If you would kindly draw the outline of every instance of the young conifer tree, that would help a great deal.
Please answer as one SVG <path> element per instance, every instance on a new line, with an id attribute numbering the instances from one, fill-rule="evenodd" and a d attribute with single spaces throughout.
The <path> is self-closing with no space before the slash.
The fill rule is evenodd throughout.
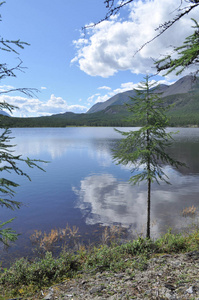
<path id="1" fill-rule="evenodd" d="M 128 110 L 132 112 L 132 120 L 142 126 L 140 129 L 128 131 L 128 132 L 117 130 L 124 138 L 119 143 L 113 153 L 114 161 L 118 164 L 131 165 L 131 169 L 132 175 L 129 180 L 131 184 L 138 184 L 143 181 L 146 181 L 147 185 L 147 228 L 146 237 L 150 239 L 150 221 L 151 199 L 151 185 L 154 181 L 158 183 L 163 181 L 169 184 L 168 177 L 164 172 L 163 168 L 163 164 L 168 164 L 175 167 L 183 166 L 184 164 L 171 157 L 167 152 L 168 148 L 171 144 L 173 133 L 167 133 L 166 128 L 168 125 L 168 119 L 165 113 L 168 108 L 162 101 L 161 96 L 158 92 L 157 84 L 149 81 L 149 76 L 145 76 L 145 82 L 141 82 L 136 92 L 137 93 L 136 97 L 131 98 L 132 102 L 131 104 L 127 104 Z"/>

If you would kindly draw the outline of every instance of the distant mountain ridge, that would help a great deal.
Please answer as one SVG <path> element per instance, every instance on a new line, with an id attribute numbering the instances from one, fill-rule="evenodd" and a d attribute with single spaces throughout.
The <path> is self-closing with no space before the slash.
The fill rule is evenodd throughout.
<path id="1" fill-rule="evenodd" d="M 163 84 L 158 87 L 158 91 L 155 92 L 162 93 L 161 98 L 162 96 L 162 98 L 179 94 L 186 94 L 190 92 L 193 88 L 198 86 L 199 88 L 199 78 L 195 79 L 192 75 L 188 75 L 184 77 L 183 77 L 177 81 L 173 84 L 169 85 Z M 136 91 L 134 90 L 130 90 L 125 92 L 117 94 L 112 97 L 106 101 L 104 102 L 99 102 L 95 104 L 89 109 L 87 113 L 93 113 L 101 111 L 105 109 L 109 106 L 116 105 L 122 105 L 125 103 L 129 103 L 130 101 L 130 97 L 134 97 L 136 95 Z"/>
<path id="2" fill-rule="evenodd" d="M 128 127 L 135 126 L 143 126 L 135 122 L 132 117 L 132 112 L 128 111 L 127 106 L 122 104 L 132 101 L 129 97 L 134 97 L 136 92 L 133 90 L 117 94 L 104 102 L 95 104 L 87 113 L 81 113 L 79 114 L 71 112 L 67 112 L 50 116 L 26 118 L 9 117 L 1 114 L 0 117 L 4 125 L 8 127 L 56 127 L 79 126 L 104 126 L 119 127 L 124 126 Z M 193 76 L 185 76 L 169 86 L 162 84 L 154 91 L 162 94 L 164 104 L 173 104 L 167 112 L 168 120 L 168 126 L 175 127 L 179 126 L 184 127 L 191 127 L 189 126 L 199 127 L 199 77 L 193 80 Z"/>
<path id="3" fill-rule="evenodd" d="M 8 113 L 2 110 L 0 110 L 0 115 L 9 116 L 10 116 Z"/>

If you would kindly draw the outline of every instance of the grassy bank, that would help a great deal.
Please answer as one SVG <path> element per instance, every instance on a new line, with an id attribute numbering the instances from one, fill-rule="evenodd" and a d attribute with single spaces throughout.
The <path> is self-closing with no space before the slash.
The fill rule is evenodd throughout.
<path id="1" fill-rule="evenodd" d="M 96 273 L 100 271 L 122 272 L 128 269 L 133 273 L 137 270 L 144 270 L 148 260 L 153 257 L 163 254 L 181 253 L 198 250 L 199 246 L 199 230 L 197 229 L 188 234 L 174 234 L 170 231 L 161 237 L 154 241 L 140 237 L 134 241 L 130 241 L 120 245 L 114 242 L 109 245 L 103 245 L 86 249 L 83 247 L 76 252 L 63 250 L 59 257 L 53 259 L 52 252 L 46 252 L 43 258 L 38 258 L 33 261 L 23 258 L 17 261 L 8 269 L 2 269 L 0 276 L 0 299 L 5 299 L 16 298 L 27 299 L 43 288 L 60 282 L 69 278 L 76 278 L 81 276 L 85 273 Z"/>

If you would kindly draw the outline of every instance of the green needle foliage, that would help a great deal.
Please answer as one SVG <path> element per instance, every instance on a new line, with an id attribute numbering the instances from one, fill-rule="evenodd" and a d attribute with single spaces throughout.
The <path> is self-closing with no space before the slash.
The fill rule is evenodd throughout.
<path id="1" fill-rule="evenodd" d="M 12 137 L 10 136 L 11 132 L 4 124 L 4 118 L 0 117 L 0 171 L 2 175 L 2 178 L 0 178 L 0 207 L 4 207 L 13 210 L 20 208 L 22 203 L 17 201 L 13 200 L 15 193 L 15 188 L 19 185 L 15 182 L 5 178 L 5 173 L 15 173 L 26 177 L 30 180 L 29 175 L 19 168 L 19 162 L 23 162 L 31 168 L 36 167 L 43 170 L 37 163 L 42 162 L 43 161 L 26 158 L 25 160 L 21 155 L 14 155 L 14 145 L 11 144 Z M 6 226 L 14 220 L 12 219 L 5 222 L 0 221 L 0 242 L 2 242 L 6 245 L 8 245 L 9 241 L 15 241 L 18 235 L 15 231 L 10 228 Z M 28 44 L 19 40 L 9 40 L 5 39 L 0 36 L 0 51 L 6 51 L 10 53 L 19 54 L 16 50 L 17 48 L 23 49 L 25 45 L 29 45 Z M 0 83 L 4 79 L 8 77 L 16 77 L 16 71 L 23 70 L 21 66 L 22 62 L 20 60 L 19 64 L 13 67 L 9 67 L 7 63 L 0 62 Z M 14 88 L 9 90 L 1 91 L 0 95 L 15 91 L 21 92 L 25 94 L 30 97 L 34 95 L 35 89 L 23 88 Z M 0 110 L 4 111 L 7 110 L 10 114 L 16 107 L 8 103 L 4 102 L 0 102 Z M 0 7 L 6 2 L 0 2 Z M 1 20 L 1 14 L 0 16 L 0 22 Z"/>
<path id="2" fill-rule="evenodd" d="M 172 158 L 166 151 L 166 150 L 171 144 L 173 133 L 167 133 L 166 128 L 168 125 L 168 120 L 165 113 L 169 107 L 164 105 L 159 94 L 154 92 L 159 89 L 155 87 L 156 83 L 151 83 L 149 80 L 149 76 L 145 76 L 145 82 L 141 83 L 136 91 L 137 95 L 132 100 L 132 104 L 127 104 L 128 108 L 132 113 L 132 120 L 141 125 L 141 129 L 124 132 L 116 129 L 124 137 L 113 152 L 113 157 L 117 164 L 131 165 L 131 171 L 133 175 L 130 178 L 130 183 L 134 185 L 143 181 L 147 181 L 147 188 L 148 192 L 147 201 L 147 231 L 146 236 L 150 239 L 150 218 L 151 196 L 151 185 L 154 181 L 158 183 L 163 181 L 169 184 L 168 178 L 163 169 L 163 164 L 168 164 L 177 168 L 179 166 L 184 166 L 184 164 Z"/>
<path id="3" fill-rule="evenodd" d="M 178 47 L 174 48 L 173 58 L 169 55 L 158 61 L 155 64 L 158 71 L 167 70 L 166 75 L 174 71 L 176 71 L 176 75 L 178 75 L 182 73 L 186 68 L 192 65 L 196 66 L 199 62 L 199 25 L 197 21 L 193 19 L 192 19 L 195 24 L 195 25 L 191 27 L 195 29 L 193 34 L 187 37 L 182 45 Z M 199 71 L 198 69 L 196 73 L 196 75 Z"/>
<path id="4" fill-rule="evenodd" d="M 18 175 L 24 176 L 31 180 L 28 174 L 24 172 L 21 168 L 17 167 L 19 162 L 23 162 L 31 168 L 36 167 L 43 170 L 38 164 L 41 160 L 30 159 L 28 158 L 25 159 L 20 156 L 22 155 L 14 155 L 13 145 L 10 142 L 13 137 L 10 136 L 11 132 L 8 128 L 3 128 L 0 122 L 0 128 L 2 132 L 0 135 L 0 172 L 2 172 L 2 176 L 5 176 L 6 172 L 11 173 L 15 172 Z M 4 177 L 0 178 L 0 206 L 13 210 L 21 208 L 22 203 L 17 201 L 13 200 L 15 193 L 15 188 L 19 186 L 17 183 Z M 10 228 L 2 228 L 13 221 L 13 219 L 4 222 L 0 222 L 0 241 L 7 245 L 9 241 L 15 241 L 18 235 Z M 2 106 L 0 103 L 0 107 Z"/>

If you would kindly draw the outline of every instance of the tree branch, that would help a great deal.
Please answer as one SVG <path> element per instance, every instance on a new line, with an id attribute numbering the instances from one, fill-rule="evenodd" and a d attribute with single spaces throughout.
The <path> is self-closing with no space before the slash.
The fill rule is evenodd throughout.
<path id="1" fill-rule="evenodd" d="M 199 0 L 183 0 L 191 5 L 182 9 L 181 8 L 183 1 L 181 0 L 181 5 L 176 9 L 179 13 L 171 20 L 160 25 L 159 26 L 156 30 L 157 31 L 161 31 L 150 40 L 143 44 L 134 54 L 134 56 L 139 52 L 148 44 L 152 42 L 165 32 L 167 30 L 171 27 L 184 16 L 187 14 L 189 14 L 192 10 L 198 6 L 199 6 Z M 108 11 L 104 18 L 97 22 L 86 26 L 82 27 L 83 30 L 94 27 L 102 22 L 110 19 L 110 17 L 115 15 L 125 6 L 129 4 L 135 0 L 121 0 L 119 5 L 114 6 L 115 2 L 115 0 L 104 0 L 104 3 L 108 9 Z"/>
<path id="2" fill-rule="evenodd" d="M 135 0 L 122 0 L 120 4 L 120 5 L 114 7 L 114 0 L 105 0 L 104 3 L 106 4 L 106 8 L 109 8 L 107 13 L 104 18 L 103 18 L 99 21 L 95 23 L 88 25 L 82 27 L 82 30 L 87 30 L 85 29 L 91 28 L 96 26 L 104 21 L 109 20 L 111 16 L 113 16 L 117 14 L 121 8 L 122 8 L 130 3 L 134 1 Z"/>

